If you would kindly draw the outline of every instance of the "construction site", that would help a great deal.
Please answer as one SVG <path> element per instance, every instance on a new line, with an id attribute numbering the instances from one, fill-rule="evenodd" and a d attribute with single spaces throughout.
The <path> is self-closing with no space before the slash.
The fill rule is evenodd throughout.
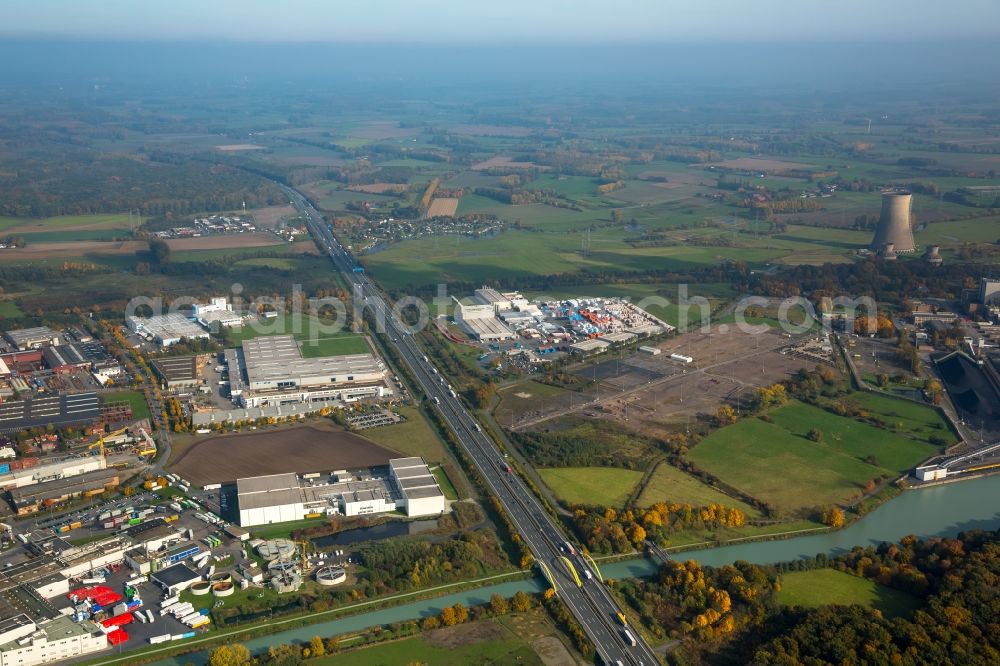
<path id="1" fill-rule="evenodd" d="M 727 404 L 738 410 L 748 403 L 756 388 L 784 380 L 799 369 L 825 365 L 839 374 L 829 342 L 812 334 L 794 337 L 773 329 L 755 334 L 720 327 L 712 330 L 688 333 L 658 344 L 640 347 L 637 351 L 623 350 L 595 364 L 578 368 L 573 372 L 580 381 L 581 389 L 545 391 L 548 395 L 523 395 L 517 385 L 502 393 L 504 400 L 496 413 L 499 422 L 516 430 L 530 430 L 560 416 L 574 414 L 628 422 L 631 429 L 650 434 L 682 430 L 701 414 L 714 414 L 720 406 Z M 513 410 L 514 403 L 521 405 L 521 410 Z"/>

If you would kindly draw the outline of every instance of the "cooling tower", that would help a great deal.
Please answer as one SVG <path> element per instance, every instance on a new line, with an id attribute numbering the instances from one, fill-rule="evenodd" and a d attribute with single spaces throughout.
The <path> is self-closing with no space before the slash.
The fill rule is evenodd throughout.
<path id="1" fill-rule="evenodd" d="M 923 259 L 931 265 L 938 266 L 943 264 L 943 259 L 939 253 L 939 246 L 935 245 L 929 245 Z"/>
<path id="2" fill-rule="evenodd" d="M 880 217 L 873 240 L 870 247 L 873 251 L 880 251 L 888 244 L 892 244 L 896 253 L 908 253 L 916 250 L 910 222 L 910 214 L 912 202 L 912 194 L 907 191 L 894 191 L 882 193 L 882 205 Z"/>

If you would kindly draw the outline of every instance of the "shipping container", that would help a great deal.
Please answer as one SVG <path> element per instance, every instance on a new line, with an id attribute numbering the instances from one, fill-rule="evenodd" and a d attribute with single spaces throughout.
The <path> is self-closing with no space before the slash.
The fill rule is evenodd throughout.
<path id="1" fill-rule="evenodd" d="M 6 474 L 10 473 L 11 469 L 9 463 L 2 463 L 4 464 L 0 464 L 0 474 Z"/>

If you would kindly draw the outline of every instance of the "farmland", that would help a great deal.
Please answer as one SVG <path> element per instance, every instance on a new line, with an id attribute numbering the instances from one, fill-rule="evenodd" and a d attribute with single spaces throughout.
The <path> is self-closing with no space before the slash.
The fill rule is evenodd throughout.
<path id="1" fill-rule="evenodd" d="M 643 473 L 639 471 L 602 467 L 585 467 L 581 468 L 541 468 L 537 471 L 545 482 L 559 498 L 568 503 L 575 504 L 621 507 L 641 478 Z"/>
<path id="2" fill-rule="evenodd" d="M 197 440 L 177 455 L 170 463 L 170 470 L 199 486 L 212 483 L 230 483 L 241 477 L 281 473 L 328 472 L 335 469 L 354 468 L 387 464 L 389 459 L 399 454 L 356 435 L 328 426 L 309 425 L 283 429 L 211 436 Z"/>
<path id="3" fill-rule="evenodd" d="M 781 588 L 777 595 L 777 602 L 783 605 L 813 608 L 832 604 L 847 605 L 857 604 L 880 611 L 889 617 L 908 615 L 921 604 L 919 599 L 905 593 L 877 583 L 868 579 L 831 569 L 823 569 L 784 573 L 779 580 Z"/>
<path id="4" fill-rule="evenodd" d="M 758 418 L 747 418 L 711 434 L 690 451 L 688 459 L 726 483 L 785 512 L 798 512 L 820 506 L 850 502 L 860 497 L 867 482 L 878 477 L 893 477 L 938 451 L 936 447 L 892 433 L 800 403 L 794 402 L 769 412 L 770 423 Z M 823 442 L 811 441 L 806 434 L 816 427 L 823 433 Z"/>

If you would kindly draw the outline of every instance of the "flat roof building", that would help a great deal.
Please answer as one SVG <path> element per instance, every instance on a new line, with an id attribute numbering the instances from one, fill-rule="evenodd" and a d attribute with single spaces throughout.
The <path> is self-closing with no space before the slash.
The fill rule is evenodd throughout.
<path id="1" fill-rule="evenodd" d="M 126 322 L 128 329 L 137 334 L 149 337 L 162 346 L 167 347 L 178 343 L 182 339 L 206 339 L 210 337 L 208 332 L 181 313 L 172 312 L 162 315 L 157 315 L 147 318 L 133 316 L 127 317 Z"/>
<path id="2" fill-rule="evenodd" d="M 185 590 L 194 583 L 201 579 L 201 576 L 184 564 L 176 564 L 168 568 L 155 572 L 150 575 L 150 580 L 158 584 L 167 592 L 173 595 Z"/>
<path id="3" fill-rule="evenodd" d="M 239 402 L 246 407 L 258 407 L 263 405 L 336 400 L 352 401 L 362 397 L 381 397 L 389 391 L 384 383 L 385 365 L 372 354 L 357 354 L 311 358 L 303 358 L 297 341 L 290 334 L 254 338 L 244 342 L 237 363 L 241 360 L 246 382 L 240 389 Z M 234 377 L 233 360 L 227 355 L 231 385 Z"/>
<path id="4" fill-rule="evenodd" d="M 170 357 L 157 359 L 152 363 L 156 371 L 166 384 L 168 388 L 191 387 L 199 385 L 197 356 L 186 356 L 184 357 Z"/>
<path id="5" fill-rule="evenodd" d="M 436 515 L 444 512 L 446 508 L 445 497 L 436 479 L 423 459 L 418 457 L 389 460 L 390 469 L 392 478 L 396 483 L 403 497 L 404 508 L 408 516 L 421 516 Z"/>
<path id="6" fill-rule="evenodd" d="M 36 427 L 46 427 L 51 424 L 55 427 L 90 424 L 96 422 L 101 416 L 101 408 L 97 393 L 89 392 L 51 396 L 32 396 L 22 400 L 0 403 L 0 432 L 15 432 Z"/>
<path id="7" fill-rule="evenodd" d="M 58 344 L 60 339 L 59 333 L 45 326 L 31 328 L 11 330 L 6 333 L 5 337 L 10 342 L 19 350 L 33 349 L 46 346 Z"/>
<path id="8" fill-rule="evenodd" d="M 402 508 L 410 516 L 438 515 L 446 509 L 445 499 L 436 479 L 421 457 L 389 460 L 389 475 L 370 474 L 361 480 L 343 472 L 338 472 L 333 481 L 318 482 L 313 478 L 302 480 L 294 473 L 279 474 L 237 479 L 237 492 L 239 524 L 243 527 L 299 520 L 310 514 L 340 514 L 351 516 L 382 513 Z"/>

